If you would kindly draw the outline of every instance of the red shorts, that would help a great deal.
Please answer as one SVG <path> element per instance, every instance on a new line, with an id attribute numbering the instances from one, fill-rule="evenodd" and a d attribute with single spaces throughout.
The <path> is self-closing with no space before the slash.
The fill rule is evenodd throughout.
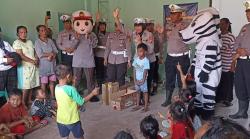
<path id="1" fill-rule="evenodd" d="M 24 134 L 26 130 L 25 124 L 22 123 L 22 124 L 17 125 L 11 128 L 10 129 L 11 133 L 19 135 L 24 135 Z M 32 116 L 33 121 L 35 122 L 39 122 L 40 120 L 41 119 L 37 116 Z"/>

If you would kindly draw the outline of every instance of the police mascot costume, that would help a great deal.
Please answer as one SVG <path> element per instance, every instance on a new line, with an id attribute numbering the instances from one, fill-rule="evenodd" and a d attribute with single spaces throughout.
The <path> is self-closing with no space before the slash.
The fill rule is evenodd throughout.
<path id="1" fill-rule="evenodd" d="M 74 29 L 76 33 L 76 37 L 78 41 L 78 44 L 76 50 L 74 51 L 73 62 L 72 67 L 73 65 L 73 69 L 75 81 L 74 85 L 79 89 L 79 85 L 81 80 L 82 75 L 84 72 L 87 81 L 87 85 L 88 93 L 91 93 L 94 88 L 95 88 L 94 75 L 94 71 L 95 65 L 93 48 L 97 47 L 98 40 L 96 35 L 92 32 L 94 24 L 93 23 L 92 15 L 87 11 L 81 10 L 77 11 L 72 14 L 73 25 L 73 29 Z M 94 102 L 99 101 L 99 97 L 94 97 L 89 101 Z"/>

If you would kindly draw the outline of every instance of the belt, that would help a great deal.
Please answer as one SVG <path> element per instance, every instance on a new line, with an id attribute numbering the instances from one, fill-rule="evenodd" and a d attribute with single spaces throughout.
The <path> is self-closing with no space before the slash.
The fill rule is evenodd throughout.
<path id="1" fill-rule="evenodd" d="M 250 59 L 250 56 L 240 56 L 239 59 Z"/>
<path id="2" fill-rule="evenodd" d="M 111 51 L 112 54 L 117 55 L 122 55 L 126 52 L 124 51 Z"/>
<path id="3" fill-rule="evenodd" d="M 72 55 L 71 56 L 75 54 L 73 53 L 67 53 L 66 51 L 62 51 L 62 54 L 68 55 Z"/>
<path id="4" fill-rule="evenodd" d="M 98 46 L 95 48 L 106 49 L 106 47 L 104 46 Z"/>
<path id="5" fill-rule="evenodd" d="M 157 53 L 154 55 L 159 56 L 160 56 L 160 53 Z"/>
<path id="6" fill-rule="evenodd" d="M 167 54 L 173 57 L 177 57 L 187 55 L 189 54 L 189 52 L 186 52 L 182 53 L 174 53 L 176 54 L 172 53 L 173 54 Z"/>

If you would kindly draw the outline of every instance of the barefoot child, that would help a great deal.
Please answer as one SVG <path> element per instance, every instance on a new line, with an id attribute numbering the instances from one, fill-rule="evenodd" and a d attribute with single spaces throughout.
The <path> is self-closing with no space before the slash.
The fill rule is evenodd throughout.
<path id="1" fill-rule="evenodd" d="M 43 126 L 44 125 L 39 124 L 37 120 L 35 118 L 31 117 L 28 116 L 28 112 L 26 111 L 25 106 L 21 103 L 22 101 L 22 94 L 21 90 L 17 89 L 13 89 L 9 94 L 9 99 L 7 103 L 0 109 L 0 123 L 2 123 L 6 124 L 9 128 L 11 133 L 21 136 L 23 136 L 23 135 L 33 131 Z"/>
<path id="2" fill-rule="evenodd" d="M 142 92 L 144 96 L 144 102 L 145 102 L 143 111 L 145 112 L 148 111 L 148 96 L 147 79 L 148 71 L 150 68 L 149 64 L 149 60 L 146 57 L 147 45 L 146 45 L 143 43 L 142 43 L 137 46 L 137 53 L 138 57 L 135 57 L 133 64 L 132 64 L 134 68 L 134 79 L 135 87 L 138 93 L 137 94 L 137 105 L 134 109 L 133 107 L 133 111 L 139 110 L 140 108 L 139 104 L 140 100 L 140 93 Z"/>
<path id="3" fill-rule="evenodd" d="M 84 133 L 82 127 L 78 110 L 78 106 L 82 106 L 83 104 L 87 102 L 93 97 L 98 95 L 99 89 L 95 88 L 89 95 L 84 98 L 81 97 L 74 86 L 68 85 L 72 80 L 72 74 L 71 68 L 65 65 L 59 64 L 56 68 L 56 75 L 60 83 L 56 86 L 55 91 L 55 95 L 57 103 L 57 117 L 56 115 L 58 128 L 61 138 L 65 138 L 67 139 L 69 136 L 70 132 L 72 132 L 74 137 L 78 139 L 84 139 Z"/>
<path id="4" fill-rule="evenodd" d="M 41 119 L 46 118 L 44 117 L 49 117 L 54 119 L 56 115 L 55 109 L 54 105 L 53 105 L 51 100 L 46 99 L 46 95 L 44 91 L 40 88 L 35 91 L 35 96 L 36 98 L 33 103 L 31 107 L 31 114 L 32 116 L 36 116 L 40 118 Z"/>

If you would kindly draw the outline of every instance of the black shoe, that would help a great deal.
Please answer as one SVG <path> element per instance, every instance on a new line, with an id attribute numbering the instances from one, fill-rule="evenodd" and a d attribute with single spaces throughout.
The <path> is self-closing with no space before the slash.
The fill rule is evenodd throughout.
<path id="1" fill-rule="evenodd" d="M 172 103 L 168 101 L 166 101 L 162 104 L 161 105 L 162 107 L 166 107 Z"/>
<path id="2" fill-rule="evenodd" d="M 99 102 L 101 100 L 96 96 L 95 96 L 91 98 L 90 101 L 91 102 Z"/>
<path id="3" fill-rule="evenodd" d="M 153 92 L 149 94 L 151 95 L 149 96 L 152 96 L 157 95 Z"/>
<path id="4" fill-rule="evenodd" d="M 233 115 L 229 115 L 229 118 L 234 119 L 247 119 L 248 117 L 248 115 L 247 114 L 241 115 L 237 113 Z"/>
<path id="5" fill-rule="evenodd" d="M 221 102 L 223 103 L 225 107 L 229 107 L 233 105 L 232 103 L 228 101 L 223 101 L 225 102 Z"/>

